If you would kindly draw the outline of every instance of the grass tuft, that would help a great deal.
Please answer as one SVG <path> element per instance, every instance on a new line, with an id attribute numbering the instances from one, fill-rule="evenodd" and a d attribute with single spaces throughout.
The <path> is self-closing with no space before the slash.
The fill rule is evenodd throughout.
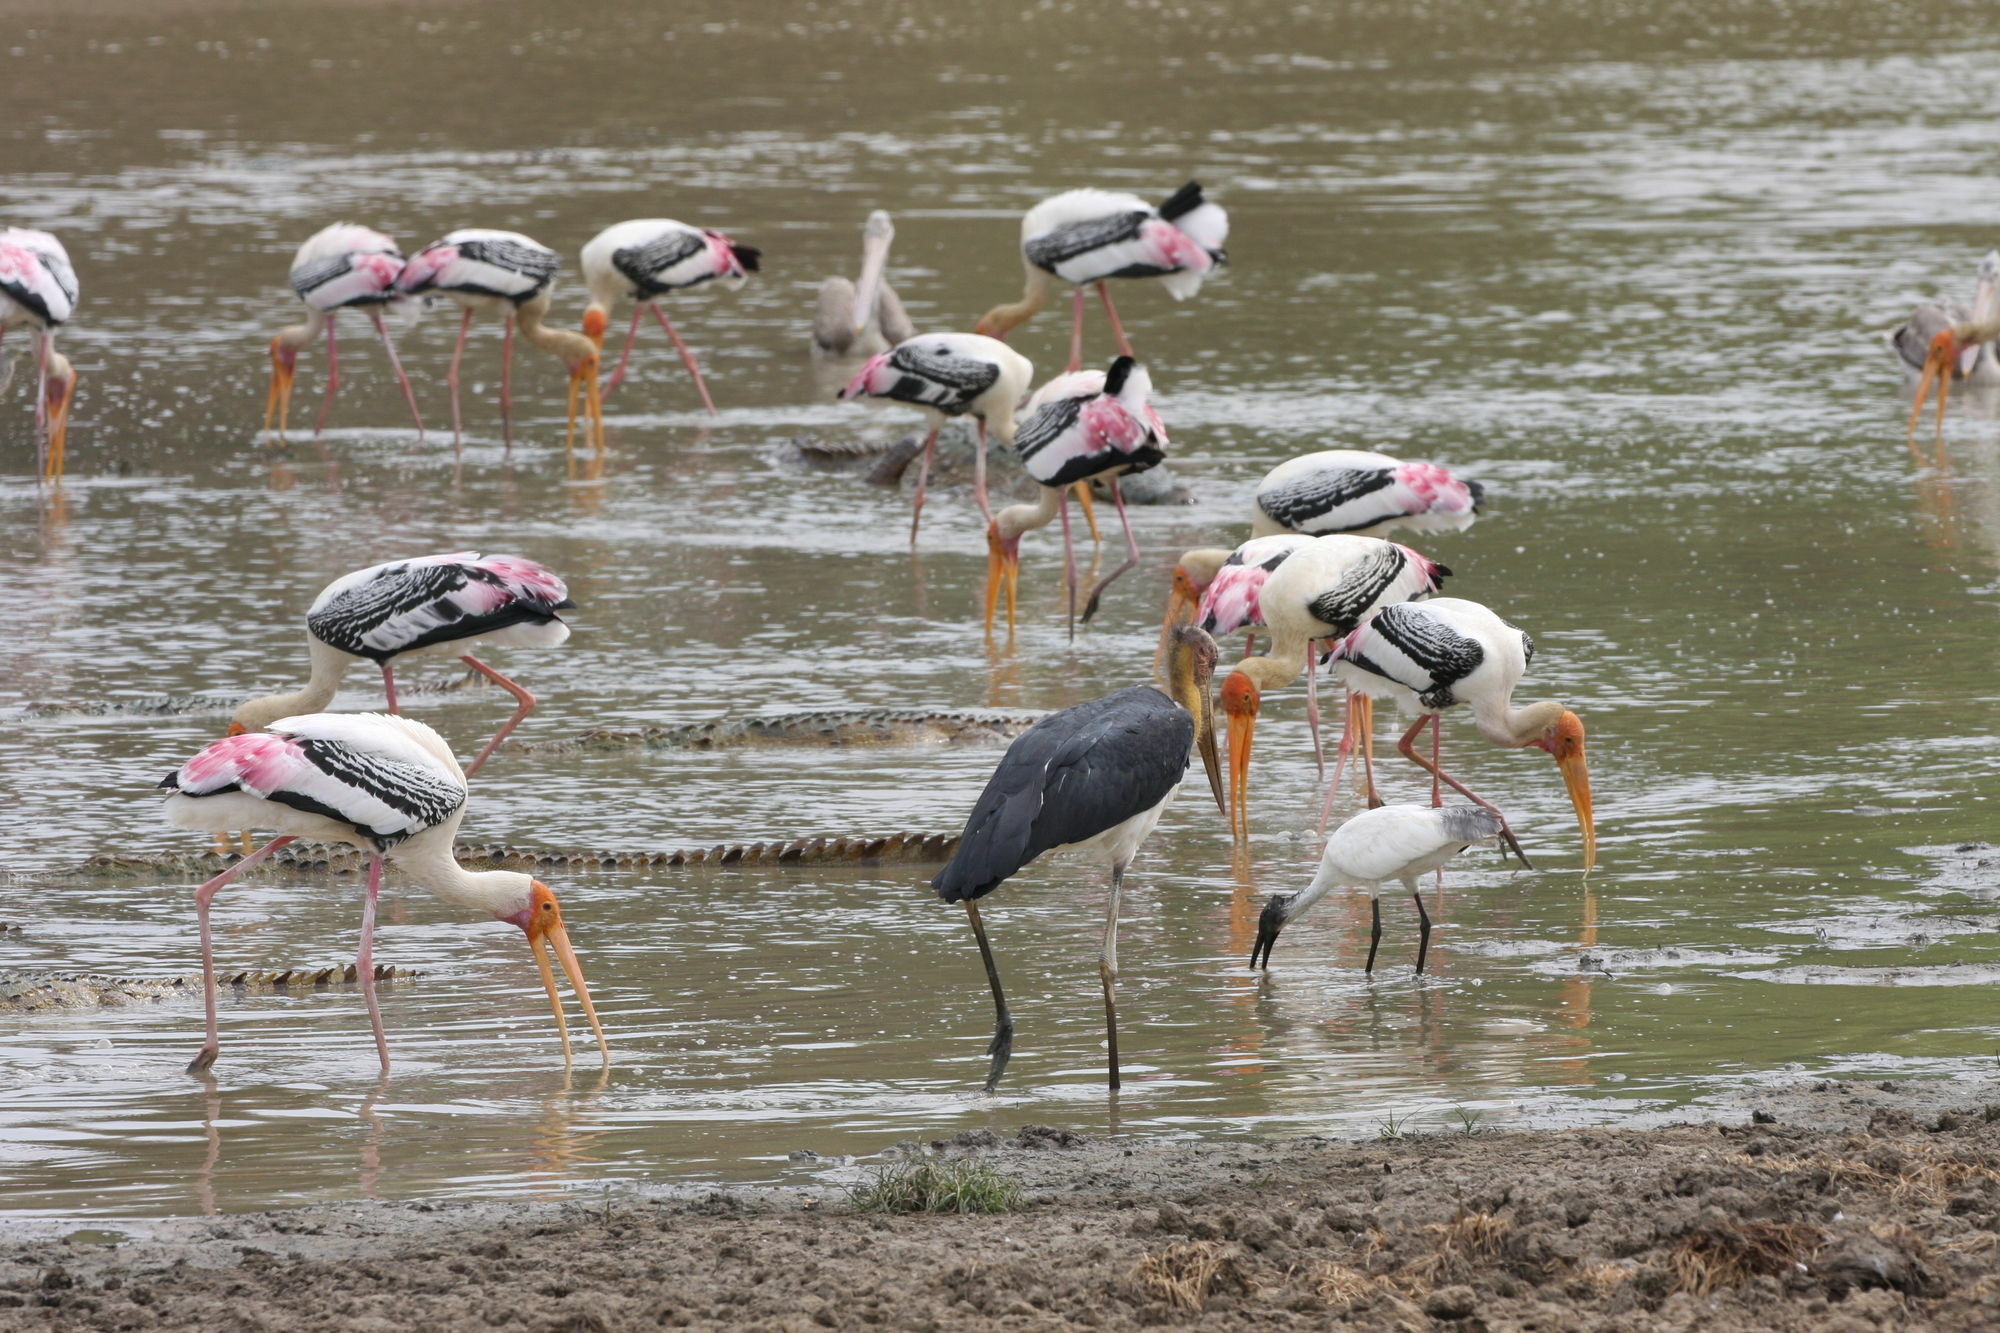
<path id="1" fill-rule="evenodd" d="M 1753 1275 L 1783 1273 L 1805 1266 L 1825 1242 L 1825 1233 L 1807 1224 L 1755 1221 L 1698 1230 L 1685 1236 L 1668 1259 L 1676 1290 L 1700 1297 L 1722 1288 L 1740 1286 Z"/>
<path id="2" fill-rule="evenodd" d="M 1213 1293 L 1226 1285 L 1247 1293 L 1253 1286 L 1238 1264 L 1233 1250 L 1215 1242 L 1199 1241 L 1174 1244 L 1143 1256 L 1131 1272 L 1134 1285 L 1174 1307 L 1191 1313 L 1202 1310 Z"/>
<path id="3" fill-rule="evenodd" d="M 927 1158 L 904 1162 L 878 1170 L 873 1180 L 849 1191 L 851 1204 L 858 1213 L 899 1213 L 988 1214 L 1011 1211 L 1020 1205 L 1023 1193 L 1019 1184 L 988 1165 L 977 1161 Z"/>

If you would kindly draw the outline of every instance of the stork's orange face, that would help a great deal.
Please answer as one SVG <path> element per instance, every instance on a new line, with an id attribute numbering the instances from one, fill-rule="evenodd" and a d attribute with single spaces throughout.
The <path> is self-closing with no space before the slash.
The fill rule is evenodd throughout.
<path id="1" fill-rule="evenodd" d="M 1247 674 L 1235 670 L 1226 680 L 1221 693 L 1221 706 L 1228 720 L 1227 733 L 1230 776 L 1229 803 L 1232 832 L 1240 840 L 1248 837 L 1247 800 L 1247 775 L 1255 724 L 1261 703 L 1259 691 Z"/>
<path id="2" fill-rule="evenodd" d="M 1002 538 L 996 524 L 989 524 L 987 536 L 989 548 L 985 602 L 985 628 L 990 633 L 1000 595 L 1004 587 L 1008 614 L 1008 627 L 1011 635 L 1016 617 L 1020 537 Z"/>
<path id="3" fill-rule="evenodd" d="M 601 349 L 608 325 L 607 314 L 601 309 L 592 307 L 585 312 L 582 325 L 582 333 Z"/>
<path id="4" fill-rule="evenodd" d="M 1557 763 L 1578 818 L 1583 840 L 1586 872 L 1594 867 L 1596 846 L 1590 781 L 1585 756 L 1585 731 L 1579 717 L 1566 709 L 1534 744 L 1551 755 Z"/>
<path id="5" fill-rule="evenodd" d="M 288 417 L 288 408 L 294 379 L 298 350 L 281 337 L 274 337 L 269 344 L 269 352 L 272 365 L 272 375 L 267 395 L 264 429 L 269 430 L 274 415 L 278 419 L 281 436 Z"/>
<path id="6" fill-rule="evenodd" d="M 566 1022 L 553 971 L 545 951 L 554 953 L 578 996 L 598 1041 L 603 1062 L 608 1067 L 610 1060 L 608 1046 L 577 957 L 567 935 L 558 901 L 550 888 L 537 880 L 531 882 L 528 904 L 524 909 L 503 918 L 523 929 L 541 974 L 561 1038 L 566 1066 L 572 1059 Z"/>

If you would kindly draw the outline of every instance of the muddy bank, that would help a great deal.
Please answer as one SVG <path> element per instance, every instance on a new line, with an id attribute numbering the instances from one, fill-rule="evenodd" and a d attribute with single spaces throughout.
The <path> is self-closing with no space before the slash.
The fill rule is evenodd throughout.
<path id="1" fill-rule="evenodd" d="M 1729 1124 L 1512 1133 L 1455 1129 L 1363 1142 L 1188 1143 L 1094 1140 L 1026 1127 L 1009 1140 L 983 1130 L 907 1150 L 926 1159 L 985 1162 L 1022 1187 L 1017 1210 L 989 1216 L 889 1216 L 856 1212 L 846 1188 L 870 1179 L 870 1167 L 840 1167 L 804 1188 L 687 1189 L 614 1195 L 570 1205 L 345 1205 L 145 1225 L 116 1244 L 92 1230 L 61 1240 L 0 1239 L 0 1327 L 30 1329 L 507 1327 L 548 1331 L 684 1327 L 968 1329 L 1177 1325 L 1410 1329 L 1989 1329 L 2000 1325 L 2000 1082 L 1947 1084 L 1821 1083 L 1767 1098 Z"/>

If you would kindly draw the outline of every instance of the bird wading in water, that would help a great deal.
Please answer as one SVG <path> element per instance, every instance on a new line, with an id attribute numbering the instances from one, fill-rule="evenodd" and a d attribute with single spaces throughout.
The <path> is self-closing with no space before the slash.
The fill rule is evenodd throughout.
<path id="1" fill-rule="evenodd" d="M 1208 690 L 1218 652 L 1212 639 L 1196 627 L 1182 626 L 1170 646 L 1166 689 L 1133 687 L 1048 715 L 1013 742 L 975 804 L 953 858 L 930 882 L 944 902 L 963 902 L 985 965 L 997 1015 L 985 1091 L 993 1092 L 1012 1054 L 1013 1022 L 977 902 L 1045 852 L 1079 849 L 1111 864 L 1111 889 L 1099 965 L 1105 1007 L 1109 1089 L 1120 1088 L 1115 987 L 1117 973 L 1116 934 L 1124 872 L 1175 794 L 1197 750 L 1219 810 L 1223 801 Z"/>

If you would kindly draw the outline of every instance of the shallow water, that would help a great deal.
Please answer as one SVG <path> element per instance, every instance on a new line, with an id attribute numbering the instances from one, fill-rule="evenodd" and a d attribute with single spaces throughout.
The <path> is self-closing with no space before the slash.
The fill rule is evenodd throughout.
<path id="1" fill-rule="evenodd" d="M 334 574 L 401 553 L 518 550 L 561 570 L 581 607 L 566 649 L 499 659 L 544 700 L 521 736 L 819 707 L 1060 707 L 1145 677 L 1173 554 L 1239 532 L 1256 477 L 1298 451 L 1351 445 L 1447 462 L 1489 485 L 1486 517 L 1426 547 L 1538 642 L 1526 696 L 1559 695 L 1587 718 L 1603 846 L 1588 882 L 1553 766 L 1449 737 L 1469 782 L 1503 800 L 1543 869 L 1514 874 L 1487 854 L 1450 873 L 1426 979 L 1412 980 L 1413 910 L 1385 899 L 1384 970 L 1364 981 L 1367 902 L 1330 902 L 1286 933 L 1268 982 L 1243 970 L 1261 901 L 1309 876 L 1315 782 L 1296 689 L 1266 706 L 1249 856 L 1237 859 L 1198 785 L 1169 811 L 1128 889 L 1121 942 L 1125 1093 L 1107 1106 L 1095 958 L 1105 887 L 1082 865 L 1036 865 L 987 910 L 1020 1028 L 1003 1096 L 976 1095 L 992 1010 L 962 916 L 929 900 L 920 867 L 567 874 L 555 878 L 618 1057 L 564 1080 L 534 973 L 512 931 L 472 923 L 392 877 L 378 956 L 428 975 L 384 989 L 395 1074 L 381 1086 L 356 992 L 227 1000 L 214 1087 L 179 1072 L 200 1037 L 198 1005 L 0 1017 L 0 1212 L 120 1217 L 329 1199 L 594 1190 L 637 1177 L 772 1178 L 794 1148 L 846 1154 L 986 1124 L 1172 1134 L 1371 1132 L 1384 1118 L 1611 1121 L 1798 1074 L 1990 1073 L 1996 881 L 1949 849 L 1991 835 L 1993 597 L 2000 586 L 2000 434 L 1993 405 L 1955 396 L 1945 466 L 1906 450 L 1895 368 L 1876 340 L 1920 296 L 1966 292 L 1981 252 L 2000 26 L 1985 8 L 1881 25 L 1873 7 L 1827 7 L 1806 31 L 1759 6 L 1705 5 L 1663 27 L 1601 26 L 1602 6 L 1430 12 L 1395 25 L 1337 6 L 1231 5 L 1226 15 L 1094 2 L 938 22 L 929 6 L 760 3 L 588 6 L 176 6 L 96 1 L 59 16 L 0 1 L 22 34 L 0 48 L 0 193 L 9 219 L 63 234 L 86 291 L 65 345 L 85 376 L 63 487 L 37 493 L 22 375 L 0 405 L 0 542 L 10 609 L 0 643 L 1 902 L 0 966 L 164 974 L 197 966 L 190 878 L 81 878 L 64 872 L 92 853 L 193 847 L 159 818 L 152 783 L 221 728 L 223 712 L 146 713 L 151 696 L 266 691 L 298 676 L 302 609 Z M 774 461 L 788 435 L 881 436 L 911 419 L 832 403 L 839 374 L 804 354 L 813 288 L 855 265 L 860 219 L 878 205 L 898 218 L 892 277 L 922 327 L 960 327 L 1018 289 L 1017 214 L 1044 193 L 1088 183 L 1161 194 L 1193 175 L 1231 209 L 1233 269 L 1184 307 L 1135 284 L 1120 309 L 1154 376 L 1192 506 L 1133 512 L 1145 559 L 1072 646 L 1063 637 L 1057 541 L 1028 538 L 1019 638 L 987 646 L 974 617 L 985 562 L 968 493 L 936 492 L 913 560 L 903 496 Z M 665 213 L 726 228 L 768 254 L 756 282 L 674 303 L 723 412 L 711 423 L 657 333 L 640 343 L 601 468 L 563 457 L 561 377 L 529 355 L 516 368 L 520 440 L 500 448 L 491 326 L 468 350 L 465 460 L 453 465 L 443 375 L 456 320 L 439 310 L 399 337 L 433 432 L 418 445 L 364 325 L 343 330 L 349 373 L 324 440 L 261 445 L 265 338 L 297 315 L 282 278 L 298 239 L 339 216 L 380 224 L 412 248 L 457 225 L 516 226 L 569 253 L 611 220 Z M 999 747 L 503 752 L 482 775 L 467 837 L 534 845 L 644 850 L 811 835 L 955 830 Z M 354 881 L 271 875 L 225 893 L 216 914 L 225 966 L 326 965 L 353 949 Z M 494 691 L 411 700 L 468 754 L 507 711 Z M 1065 355 L 1065 320 L 1047 313 L 1015 340 L 1048 371 Z M 321 359 L 305 354 L 294 421 L 316 409 Z M 360 672 L 338 706 L 379 702 Z M 51 716 L 30 703 L 135 707 Z"/>

